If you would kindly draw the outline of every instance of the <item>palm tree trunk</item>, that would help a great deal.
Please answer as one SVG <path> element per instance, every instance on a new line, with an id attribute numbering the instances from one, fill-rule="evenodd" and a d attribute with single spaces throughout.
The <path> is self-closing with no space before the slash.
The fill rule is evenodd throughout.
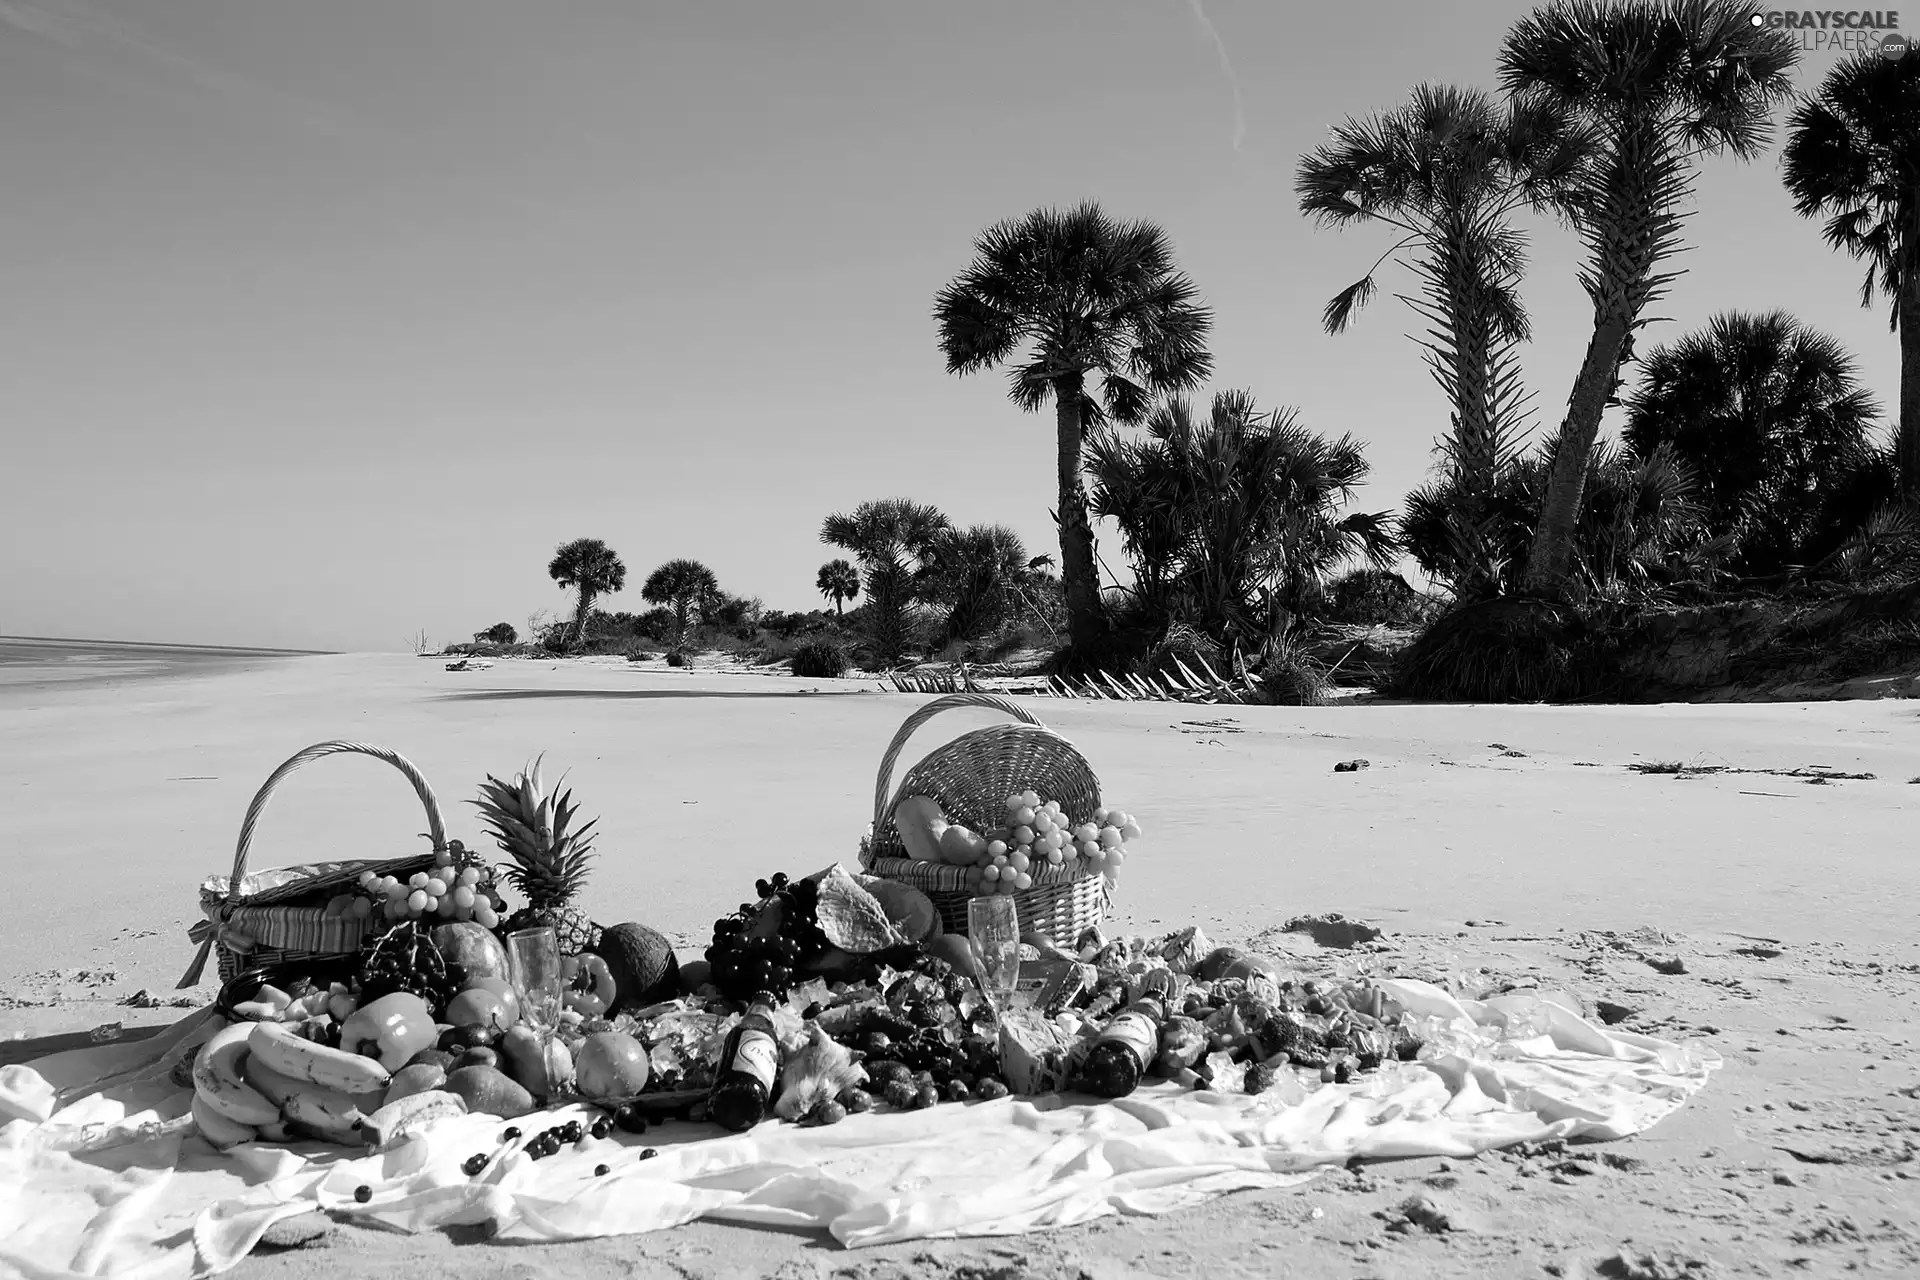
<path id="1" fill-rule="evenodd" d="M 844 619 L 844 602 L 842 597 L 835 595 L 834 600 L 836 607 L 836 619 Z"/>
<path id="2" fill-rule="evenodd" d="M 1555 592 L 1565 580 L 1572 560 L 1574 535 L 1590 468 L 1590 461 L 1608 399 L 1614 390 L 1622 347 L 1630 330 L 1629 321 L 1616 316 L 1597 315 L 1594 331 L 1570 398 L 1568 412 L 1555 447 L 1549 480 L 1523 580 L 1523 589 L 1537 593 Z"/>
<path id="3" fill-rule="evenodd" d="M 589 613 L 593 595 L 589 589 L 582 585 L 579 594 L 575 632 L 575 647 L 584 647 Z"/>
<path id="4" fill-rule="evenodd" d="M 1901 356 L 1900 405 L 1896 453 L 1901 494 L 1911 500 L 1920 498 L 1920 197 L 1916 197 L 1909 224 L 1910 241 L 1901 260 L 1906 265 L 1900 276 L 1901 287 L 1897 315 Z"/>
<path id="5" fill-rule="evenodd" d="M 1068 618 L 1069 645 L 1083 651 L 1100 635 L 1102 618 L 1091 526 L 1084 493 L 1082 474 L 1084 448 L 1083 377 L 1077 374 L 1056 378 L 1053 388 L 1056 405 L 1057 439 L 1057 516 L 1061 553 L 1061 576 Z"/>

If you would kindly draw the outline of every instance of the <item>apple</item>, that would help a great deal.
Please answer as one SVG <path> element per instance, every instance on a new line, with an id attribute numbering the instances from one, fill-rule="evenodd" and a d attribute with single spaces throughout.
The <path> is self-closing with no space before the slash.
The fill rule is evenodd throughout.
<path id="1" fill-rule="evenodd" d="M 644 1089 L 650 1075 L 650 1057 L 644 1046 L 630 1034 L 609 1031 L 586 1036 L 574 1054 L 574 1067 L 579 1093 L 593 1101 L 611 1101 L 633 1097 Z"/>
<path id="2" fill-rule="evenodd" d="M 463 1029 L 482 1025 L 496 1032 L 504 1030 L 519 1021 L 518 997 L 509 987 L 504 993 L 488 985 L 475 985 L 456 994 L 447 1006 L 445 1020 Z M 474 1041 L 469 1034 L 467 1041 L 470 1045 Z M 482 980 L 490 983 L 498 980 Z"/>

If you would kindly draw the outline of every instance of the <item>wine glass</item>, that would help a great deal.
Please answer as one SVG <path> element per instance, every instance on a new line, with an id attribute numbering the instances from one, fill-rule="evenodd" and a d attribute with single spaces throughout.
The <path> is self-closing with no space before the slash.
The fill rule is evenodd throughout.
<path id="1" fill-rule="evenodd" d="M 564 990 L 561 961 L 556 932 L 552 927 L 536 927 L 509 934 L 506 945 L 510 980 L 520 999 L 523 1020 L 545 1040 L 558 1029 Z"/>
<path id="2" fill-rule="evenodd" d="M 968 905 L 968 924 L 969 940 L 981 969 L 984 989 L 998 1011 L 1009 1007 L 1018 983 L 1020 932 L 1016 904 L 1010 896 L 997 894 L 992 896 L 970 898 Z"/>

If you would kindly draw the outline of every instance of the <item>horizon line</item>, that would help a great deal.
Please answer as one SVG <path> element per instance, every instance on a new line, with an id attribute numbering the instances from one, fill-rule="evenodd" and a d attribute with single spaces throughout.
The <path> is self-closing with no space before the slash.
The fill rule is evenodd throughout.
<path id="1" fill-rule="evenodd" d="M 121 647 L 286 656 L 341 656 L 342 651 L 272 648 L 266 647 L 131 641 L 90 638 L 11 635 L 0 634 L 0 641 L 22 641 L 65 644 L 86 644 Z"/>

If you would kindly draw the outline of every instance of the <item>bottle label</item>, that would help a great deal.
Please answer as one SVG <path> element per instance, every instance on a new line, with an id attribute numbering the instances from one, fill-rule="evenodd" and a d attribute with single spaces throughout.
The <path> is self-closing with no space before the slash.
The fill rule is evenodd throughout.
<path id="1" fill-rule="evenodd" d="M 772 1037 L 763 1031 L 749 1029 L 743 1031 L 736 1044 L 730 1067 L 731 1071 L 751 1076 L 761 1082 L 770 1093 L 774 1088 L 779 1069 L 780 1057 L 778 1045 Z"/>
<path id="2" fill-rule="evenodd" d="M 1100 1034 L 1097 1040 L 1101 1043 L 1118 1043 L 1129 1047 L 1142 1065 L 1150 1064 L 1157 1058 L 1159 1049 L 1158 1032 L 1154 1019 L 1145 1013 L 1126 1012 L 1115 1018 Z"/>

